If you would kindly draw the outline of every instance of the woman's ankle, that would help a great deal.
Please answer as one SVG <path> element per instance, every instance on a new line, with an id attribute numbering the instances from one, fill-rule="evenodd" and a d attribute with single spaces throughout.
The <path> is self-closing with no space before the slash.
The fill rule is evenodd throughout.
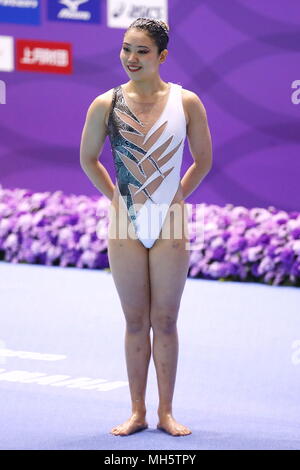
<path id="1" fill-rule="evenodd" d="M 168 406 L 159 406 L 158 411 L 157 409 L 158 416 L 161 416 L 172 415 L 172 406 L 170 405 Z"/>
<path id="2" fill-rule="evenodd" d="M 146 406 L 142 404 L 140 405 L 136 405 L 136 403 L 132 405 L 132 414 L 133 414 L 139 417 L 145 417 L 146 413 Z"/>

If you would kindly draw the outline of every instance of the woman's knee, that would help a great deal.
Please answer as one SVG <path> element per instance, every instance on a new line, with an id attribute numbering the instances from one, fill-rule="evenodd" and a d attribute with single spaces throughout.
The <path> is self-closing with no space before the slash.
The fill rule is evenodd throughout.
<path id="1" fill-rule="evenodd" d="M 139 333 L 143 331 L 149 331 L 151 326 L 150 323 L 149 306 L 148 308 L 146 305 L 139 308 L 135 307 L 123 307 L 126 323 L 127 330 L 131 333 Z"/>
<path id="2" fill-rule="evenodd" d="M 168 308 L 164 307 L 164 308 L 151 308 L 150 316 L 151 326 L 154 332 L 168 334 L 172 333 L 176 330 L 178 314 L 179 307 L 177 306 L 171 306 Z"/>

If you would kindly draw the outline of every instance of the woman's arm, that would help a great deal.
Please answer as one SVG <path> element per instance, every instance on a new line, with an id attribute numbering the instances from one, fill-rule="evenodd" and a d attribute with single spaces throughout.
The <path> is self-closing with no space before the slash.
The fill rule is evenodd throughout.
<path id="1" fill-rule="evenodd" d="M 186 107 L 188 118 L 187 134 L 190 152 L 194 160 L 194 162 L 188 169 L 182 179 L 181 182 L 183 193 L 183 200 L 187 197 L 194 191 L 211 169 L 212 165 L 212 147 L 211 136 L 208 124 L 206 111 L 199 97 L 193 92 L 189 91 L 185 97 Z"/>
<path id="2" fill-rule="evenodd" d="M 115 186 L 112 181 L 105 167 L 98 161 L 99 155 L 103 147 L 107 133 L 105 122 L 105 118 L 108 104 L 107 103 L 107 98 L 100 94 L 91 104 L 88 109 L 84 126 L 81 137 L 80 152 L 80 163 L 82 168 L 97 189 L 111 200 L 112 200 Z"/>

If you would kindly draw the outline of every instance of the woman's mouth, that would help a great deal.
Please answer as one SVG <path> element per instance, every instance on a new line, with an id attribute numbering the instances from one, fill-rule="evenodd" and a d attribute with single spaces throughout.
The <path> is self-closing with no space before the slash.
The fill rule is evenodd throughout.
<path id="1" fill-rule="evenodd" d="M 135 72 L 141 69 L 143 67 L 131 66 L 127 66 L 128 70 L 131 72 Z"/>

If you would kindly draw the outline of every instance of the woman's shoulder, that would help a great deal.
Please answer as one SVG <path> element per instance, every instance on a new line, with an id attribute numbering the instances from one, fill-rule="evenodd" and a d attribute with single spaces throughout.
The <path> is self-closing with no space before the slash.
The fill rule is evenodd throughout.
<path id="1" fill-rule="evenodd" d="M 107 125 L 108 115 L 112 104 L 114 89 L 118 87 L 116 86 L 96 96 L 93 101 L 91 105 L 95 107 L 101 112 L 105 114 L 105 121 Z"/>
<path id="2" fill-rule="evenodd" d="M 198 94 L 197 94 L 193 91 L 186 89 L 182 87 L 182 96 L 184 100 L 188 103 L 197 103 L 202 102 Z"/>
<path id="3" fill-rule="evenodd" d="M 182 99 L 184 108 L 188 116 L 188 120 L 190 120 L 194 115 L 198 115 L 199 117 L 199 111 L 202 116 L 206 116 L 206 112 L 205 107 L 201 99 L 198 94 L 190 90 L 182 88 Z"/>
<path id="4" fill-rule="evenodd" d="M 118 87 L 114 87 L 96 96 L 93 101 L 94 103 L 98 103 L 100 107 L 101 106 L 108 106 L 111 104 L 113 96 L 114 89 Z"/>

